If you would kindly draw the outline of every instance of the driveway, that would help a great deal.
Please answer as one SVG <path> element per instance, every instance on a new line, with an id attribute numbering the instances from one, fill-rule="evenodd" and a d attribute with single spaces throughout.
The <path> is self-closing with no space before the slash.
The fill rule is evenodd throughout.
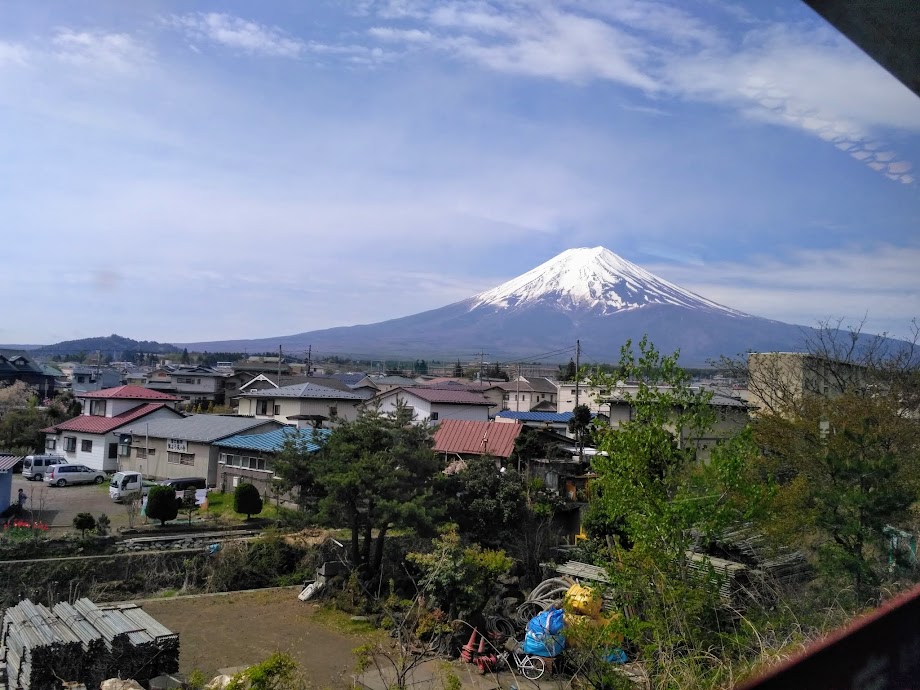
<path id="1" fill-rule="evenodd" d="M 112 502 L 108 494 L 108 483 L 58 487 L 50 486 L 42 481 L 29 481 L 18 475 L 13 475 L 12 500 L 16 501 L 19 488 L 23 488 L 29 498 L 25 505 L 26 510 L 32 510 L 35 518 L 48 524 L 54 532 L 73 529 L 72 524 L 73 518 L 79 513 L 88 512 L 97 518 L 102 512 L 109 516 L 113 528 L 127 524 L 127 517 L 124 506 Z"/>

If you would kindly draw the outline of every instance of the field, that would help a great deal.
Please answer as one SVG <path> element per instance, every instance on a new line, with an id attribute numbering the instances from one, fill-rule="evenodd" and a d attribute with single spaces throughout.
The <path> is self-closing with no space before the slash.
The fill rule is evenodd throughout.
<path id="1" fill-rule="evenodd" d="M 352 649 L 363 644 L 362 627 L 349 625 L 347 616 L 335 617 L 317 613 L 318 606 L 298 601 L 296 587 L 216 596 L 184 597 L 143 601 L 143 608 L 167 627 L 180 634 L 180 669 L 184 674 L 199 668 L 210 678 L 221 668 L 244 666 L 259 662 L 275 651 L 287 651 L 299 662 L 312 685 L 318 688 L 342 688 L 351 686 L 351 676 L 355 666 Z"/>

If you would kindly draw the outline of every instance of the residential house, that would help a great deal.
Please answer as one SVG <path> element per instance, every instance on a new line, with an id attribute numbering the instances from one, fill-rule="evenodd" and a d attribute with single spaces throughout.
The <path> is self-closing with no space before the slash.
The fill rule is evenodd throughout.
<path id="1" fill-rule="evenodd" d="M 855 387 L 866 387 L 869 383 L 869 370 L 865 367 L 854 363 L 837 361 L 806 353 L 782 352 L 750 353 L 748 357 L 748 399 L 755 410 L 780 411 L 787 405 L 792 404 L 808 396 L 835 396 Z"/>
<path id="2" fill-rule="evenodd" d="M 395 375 L 387 376 L 366 376 L 358 382 L 357 387 L 372 387 L 381 393 L 385 393 L 398 387 L 410 387 L 419 385 L 417 381 L 403 376 Z"/>
<path id="3" fill-rule="evenodd" d="M 53 370 L 47 370 L 33 358 L 26 353 L 8 350 L 0 350 L 0 387 L 13 384 L 18 381 L 22 381 L 34 389 L 40 398 L 49 398 L 54 396 L 59 384 Z"/>
<path id="4" fill-rule="evenodd" d="M 238 414 L 273 419 L 282 423 L 303 426 L 320 424 L 324 421 L 336 419 L 352 421 L 357 417 L 358 406 L 366 400 L 357 393 L 330 388 L 310 383 L 304 383 L 262 390 L 244 391 L 239 396 Z"/>
<path id="5" fill-rule="evenodd" d="M 251 358 L 233 364 L 232 373 L 226 376 L 224 383 L 225 399 L 230 400 L 238 397 L 244 384 L 250 381 L 260 374 L 270 374 L 276 377 L 280 374 L 282 376 L 292 376 L 292 371 L 290 365 L 282 360 L 279 366 L 278 357 L 249 357 Z M 226 370 L 222 370 L 226 374 Z"/>
<path id="6" fill-rule="evenodd" d="M 83 412 L 80 416 L 61 422 L 42 430 L 46 435 L 46 453 L 63 456 L 68 462 L 83 464 L 97 470 L 112 471 L 118 469 L 120 459 L 127 455 L 127 448 L 122 444 L 120 435 L 125 427 L 133 424 L 167 418 L 176 419 L 183 415 L 174 408 L 180 399 L 172 395 L 135 386 L 121 386 L 114 388 L 80 394 L 77 399 L 81 404 Z"/>
<path id="7" fill-rule="evenodd" d="M 434 450 L 443 456 L 448 463 L 459 459 L 464 461 L 478 457 L 487 456 L 506 463 L 513 451 L 515 443 L 523 428 L 521 424 L 498 424 L 494 422 L 453 419 L 443 419 L 433 434 Z"/>
<path id="8" fill-rule="evenodd" d="M 175 394 L 190 405 L 222 405 L 225 400 L 225 392 L 224 383 L 227 376 L 225 372 L 219 371 L 210 367 L 197 365 L 169 365 L 149 372 L 146 386 L 152 389 Z"/>
<path id="9" fill-rule="evenodd" d="M 445 387 L 413 386 L 415 387 L 399 387 L 382 393 L 367 403 L 377 405 L 380 413 L 394 413 L 399 405 L 406 405 L 414 415 L 417 423 L 427 423 L 435 425 L 446 419 L 459 419 L 477 421 L 488 421 L 491 401 L 481 393 L 465 390 L 457 390 Z"/>
<path id="10" fill-rule="evenodd" d="M 531 379 L 522 376 L 507 382 L 502 382 L 495 385 L 503 390 L 502 409 L 520 412 L 533 411 L 556 412 L 556 398 L 558 393 L 556 385 L 547 379 L 535 377 Z"/>
<path id="11" fill-rule="evenodd" d="M 218 483 L 218 444 L 222 439 L 243 434 L 259 434 L 279 429 L 283 425 L 273 420 L 229 415 L 197 414 L 178 419 L 163 419 L 141 424 L 133 424 L 123 429 L 122 433 L 131 435 L 130 444 L 130 456 L 123 459 L 122 468 L 143 472 L 147 475 L 162 479 L 189 477 L 205 477 L 210 487 Z"/>
<path id="12" fill-rule="evenodd" d="M 216 443 L 219 451 L 217 487 L 222 491 L 231 491 L 241 482 L 253 483 L 264 494 L 273 493 L 272 481 L 274 477 L 274 459 L 290 438 L 302 443 L 308 452 L 318 452 L 323 440 L 328 437 L 330 429 L 296 428 L 285 427 L 280 429 L 258 434 L 239 435 L 223 439 Z"/>
<path id="13" fill-rule="evenodd" d="M 123 377 L 120 371 L 107 367 L 98 367 L 82 365 L 75 365 L 71 374 L 71 389 L 76 397 L 83 393 L 118 387 L 123 383 Z"/>

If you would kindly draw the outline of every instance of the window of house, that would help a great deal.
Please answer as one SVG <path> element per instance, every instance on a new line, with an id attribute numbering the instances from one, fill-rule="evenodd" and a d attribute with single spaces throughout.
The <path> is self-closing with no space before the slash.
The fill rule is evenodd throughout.
<path id="1" fill-rule="evenodd" d="M 279 405 L 274 405 L 274 414 L 276 415 L 280 415 L 281 411 L 281 406 Z"/>
<path id="2" fill-rule="evenodd" d="M 155 448 L 149 448 L 145 450 L 144 448 L 135 448 L 137 458 L 144 458 L 155 455 Z"/>
<path id="3" fill-rule="evenodd" d="M 80 383 L 85 383 L 85 377 L 83 376 L 78 376 L 77 378 L 77 382 Z"/>
<path id="4" fill-rule="evenodd" d="M 92 448 L 93 442 L 90 440 L 85 439 L 81 441 L 81 452 L 92 452 Z"/>
<path id="5" fill-rule="evenodd" d="M 167 462 L 171 464 L 190 465 L 194 465 L 194 454 L 173 452 L 167 452 Z"/>
<path id="6" fill-rule="evenodd" d="M 56 439 L 54 438 L 47 438 L 46 441 L 45 448 L 48 450 L 52 450 L 56 449 Z"/>
<path id="7" fill-rule="evenodd" d="M 439 413 L 437 412 L 432 412 L 430 416 L 430 419 L 433 421 L 437 421 L 439 418 Z"/>
<path id="8" fill-rule="evenodd" d="M 266 400 L 259 400 L 256 404 L 256 414 L 261 415 L 265 415 L 269 414 L 268 411 L 268 405 L 270 403 Z"/>
<path id="9" fill-rule="evenodd" d="M 329 406 L 329 417 L 336 417 L 337 415 L 337 405 L 333 405 Z"/>
<path id="10" fill-rule="evenodd" d="M 106 410 L 106 400 L 92 400 L 90 404 L 90 415 L 97 416 L 105 416 Z"/>
<path id="11" fill-rule="evenodd" d="M 76 448 L 76 437 L 64 437 L 64 450 L 68 452 L 75 452 Z"/>

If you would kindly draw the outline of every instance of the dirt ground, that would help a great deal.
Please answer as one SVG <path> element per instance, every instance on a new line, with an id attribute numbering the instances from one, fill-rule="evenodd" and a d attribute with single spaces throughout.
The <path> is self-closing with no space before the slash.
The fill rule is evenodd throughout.
<path id="1" fill-rule="evenodd" d="M 29 481 L 16 474 L 13 480 L 12 494 L 14 502 L 19 488 L 23 488 L 29 498 L 25 505 L 26 511 L 35 511 L 35 518 L 45 522 L 52 527 L 52 536 L 59 536 L 61 532 L 72 531 L 72 520 L 80 512 L 89 512 L 96 517 L 103 512 L 109 516 L 113 530 L 118 527 L 127 525 L 126 509 L 121 505 L 114 503 L 109 496 L 108 483 L 60 487 L 52 486 L 40 481 Z"/>
<path id="2" fill-rule="evenodd" d="M 187 673 L 198 667 L 211 677 L 221 668 L 245 666 L 261 661 L 275 651 L 288 652 L 300 663 L 307 677 L 316 688 L 342 688 L 351 686 L 355 663 L 352 650 L 364 643 L 361 637 L 339 632 L 313 619 L 317 605 L 299 602 L 296 589 L 280 589 L 218 596 L 170 598 L 142 603 L 144 610 L 172 630 L 180 634 L 180 672 Z"/>

